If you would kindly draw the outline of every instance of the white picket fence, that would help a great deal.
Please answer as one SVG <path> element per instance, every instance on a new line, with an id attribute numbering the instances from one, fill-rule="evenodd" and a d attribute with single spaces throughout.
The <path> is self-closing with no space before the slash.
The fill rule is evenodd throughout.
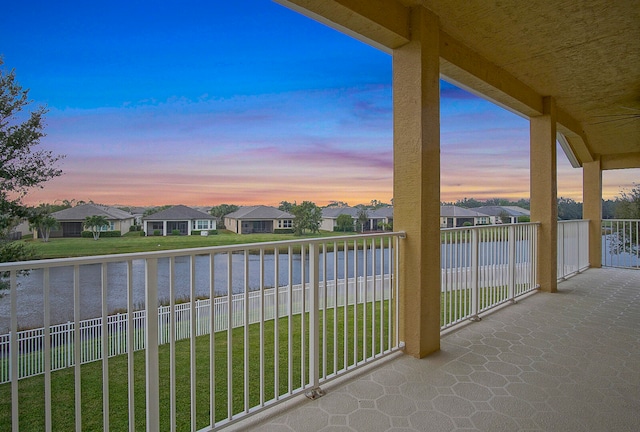
<path id="1" fill-rule="evenodd" d="M 345 296 L 345 280 L 338 280 L 337 289 L 333 289 L 336 281 L 330 280 L 320 285 L 320 308 L 336 308 L 336 293 L 338 307 L 344 306 L 346 297 L 349 305 L 372 302 L 375 297 L 372 290 L 383 281 L 383 300 L 390 299 L 391 275 L 379 275 L 367 277 L 367 294 L 365 295 L 364 277 L 348 279 L 348 291 Z M 19 353 L 18 374 L 19 379 L 43 374 L 45 369 L 43 351 L 45 336 L 45 328 L 38 328 L 18 332 L 17 336 Z M 51 372 L 74 366 L 75 328 L 74 321 L 50 326 L 49 331 L 51 351 Z M 79 321 L 81 346 L 81 364 L 102 360 L 102 317 Z M 127 354 L 128 313 L 119 313 L 107 317 L 108 347 L 108 357 Z M 302 304 L 308 313 L 310 302 L 302 300 L 302 284 L 291 286 L 292 298 L 289 302 L 290 289 L 287 285 L 278 289 L 278 318 L 302 313 Z M 191 330 L 191 303 L 175 304 L 175 341 L 189 339 Z M 195 300 L 196 336 L 209 335 L 211 299 Z M 133 351 L 143 350 L 146 346 L 146 314 L 144 310 L 133 311 Z M 228 296 L 214 297 L 214 328 L 216 332 L 227 330 L 230 321 L 227 312 Z M 0 384 L 10 382 L 11 376 L 9 368 L 10 334 L 0 335 Z M 160 306 L 158 310 L 158 345 L 170 343 L 170 306 Z M 234 294 L 232 298 L 232 328 L 244 327 L 245 294 Z M 248 324 L 260 323 L 261 294 L 258 290 L 248 293 L 249 307 Z M 273 320 L 276 315 L 275 288 L 264 289 L 264 320 Z M 305 295 L 308 300 L 310 287 L 307 283 Z M 359 291 L 356 297 L 356 285 Z"/>

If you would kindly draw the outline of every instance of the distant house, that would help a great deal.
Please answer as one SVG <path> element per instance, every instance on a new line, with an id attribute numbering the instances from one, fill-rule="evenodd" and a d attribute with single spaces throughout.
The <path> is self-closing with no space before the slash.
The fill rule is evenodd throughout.
<path id="1" fill-rule="evenodd" d="M 492 224 L 501 223 L 518 223 L 522 217 L 529 221 L 530 215 L 530 211 L 526 209 L 516 206 L 483 206 L 472 209 L 474 210 L 490 216 L 491 222 Z M 508 221 L 502 220 L 503 218 L 508 219 Z"/>
<path id="2" fill-rule="evenodd" d="M 182 235 L 191 235 L 193 231 L 208 231 L 216 229 L 216 219 L 211 215 L 184 205 L 177 205 L 167 209 L 142 218 L 143 230 L 147 236 L 158 234 L 164 236 L 170 235 L 175 231 Z"/>
<path id="3" fill-rule="evenodd" d="M 356 207 L 348 207 L 330 207 L 322 209 L 322 218 L 320 226 L 320 229 L 326 231 L 334 231 L 337 225 L 337 220 L 339 216 L 345 214 L 352 217 L 354 224 L 354 230 L 357 224 L 360 209 Z M 366 209 L 368 219 L 364 227 L 364 231 L 375 231 L 381 229 L 381 223 L 387 223 L 388 217 L 378 212 L 378 210 Z M 393 213 L 391 209 L 391 221 L 393 218 Z"/>
<path id="4" fill-rule="evenodd" d="M 238 210 L 229 214 L 224 217 L 225 226 L 227 230 L 240 234 L 263 233 L 273 233 L 282 230 L 290 231 L 293 227 L 293 221 L 296 216 L 273 207 L 260 205 L 262 206 L 247 206 L 239 208 Z"/>
<path id="5" fill-rule="evenodd" d="M 134 216 L 127 212 L 114 207 L 103 206 L 95 204 L 84 204 L 55 212 L 50 215 L 60 222 L 60 229 L 51 232 L 50 237 L 81 237 L 81 233 L 85 230 L 84 222 L 87 217 L 94 216 L 103 216 L 108 221 L 108 225 L 102 226 L 101 231 L 120 231 L 121 235 L 129 232 L 130 228 L 134 223 Z"/>
<path id="6" fill-rule="evenodd" d="M 440 227 L 444 228 L 461 227 L 467 225 L 475 226 L 476 225 L 486 225 L 490 224 L 490 217 L 487 215 L 474 210 L 450 205 L 445 205 L 440 207 Z"/>

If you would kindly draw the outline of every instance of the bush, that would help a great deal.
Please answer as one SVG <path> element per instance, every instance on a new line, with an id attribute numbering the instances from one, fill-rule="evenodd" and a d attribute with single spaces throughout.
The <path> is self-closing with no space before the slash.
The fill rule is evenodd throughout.
<path id="1" fill-rule="evenodd" d="M 334 225 L 333 231 L 336 232 L 353 232 L 354 230 L 353 226 L 346 227 L 345 226 L 343 230 L 341 227 L 335 226 Z"/>
<path id="2" fill-rule="evenodd" d="M 173 231 L 172 229 L 171 235 L 176 236 L 182 235 L 181 234 L 180 230 L 176 229 L 174 229 Z"/>
<path id="3" fill-rule="evenodd" d="M 162 231 L 160 230 L 154 230 L 153 233 L 154 236 L 160 236 L 162 235 Z"/>
<path id="4" fill-rule="evenodd" d="M 115 231 L 108 231 L 100 232 L 100 238 L 115 237 L 120 237 L 122 236 L 121 231 L 117 230 L 113 230 Z M 91 231 L 83 231 L 80 235 L 84 238 L 93 238 L 93 232 Z"/>
<path id="5" fill-rule="evenodd" d="M 274 234 L 293 234 L 294 232 L 294 230 L 292 229 L 274 229 Z"/>

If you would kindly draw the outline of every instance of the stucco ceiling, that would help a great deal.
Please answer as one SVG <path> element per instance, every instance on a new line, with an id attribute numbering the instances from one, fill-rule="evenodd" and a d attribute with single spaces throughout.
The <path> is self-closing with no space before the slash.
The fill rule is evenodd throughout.
<path id="1" fill-rule="evenodd" d="M 608 155 L 640 152 L 640 0 L 555 0 L 521 1 L 517 0 L 495 1 L 481 0 L 449 1 L 426 0 L 418 2 L 439 16 L 442 30 L 506 71 L 541 95 L 553 95 L 558 106 L 578 121 L 584 130 L 588 147 L 593 155 Z"/>

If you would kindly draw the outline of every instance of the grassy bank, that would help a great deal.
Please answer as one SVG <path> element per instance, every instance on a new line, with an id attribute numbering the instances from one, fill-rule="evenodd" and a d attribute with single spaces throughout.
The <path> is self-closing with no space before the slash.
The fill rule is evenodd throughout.
<path id="1" fill-rule="evenodd" d="M 328 232 L 322 231 L 318 233 L 301 236 L 296 236 L 292 234 L 248 234 L 240 235 L 226 231 L 221 231 L 217 235 L 203 236 L 168 236 L 164 237 L 156 236 L 143 237 L 139 236 L 125 236 L 117 238 L 102 238 L 96 241 L 91 238 L 55 238 L 46 243 L 39 240 L 21 240 L 35 247 L 37 252 L 43 259 L 126 253 L 145 252 L 165 250 L 231 245 L 289 240 L 302 240 L 306 238 L 329 237 L 344 235 L 344 233 Z"/>

